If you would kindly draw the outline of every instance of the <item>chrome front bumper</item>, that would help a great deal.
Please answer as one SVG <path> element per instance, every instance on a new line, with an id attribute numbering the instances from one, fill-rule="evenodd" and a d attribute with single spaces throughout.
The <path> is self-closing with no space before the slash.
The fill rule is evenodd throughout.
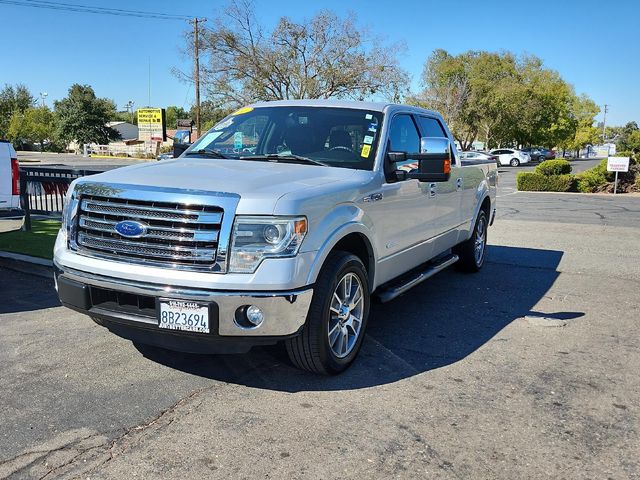
<path id="1" fill-rule="evenodd" d="M 218 337 L 250 337 L 254 338 L 273 337 L 285 337 L 297 334 L 304 325 L 313 294 L 313 289 L 307 288 L 291 291 L 256 292 L 240 291 L 221 291 L 138 282 L 107 277 L 62 267 L 56 264 L 56 284 L 62 304 L 93 317 L 102 318 L 106 321 L 116 321 L 135 327 L 155 328 L 160 333 L 168 332 L 157 327 L 157 319 L 148 315 L 137 315 L 135 311 L 106 310 L 97 305 L 92 304 L 91 289 L 95 288 L 149 298 L 177 299 L 212 303 L 217 307 L 217 331 L 211 333 Z M 236 322 L 236 311 L 248 305 L 255 305 L 263 311 L 265 320 L 258 328 L 245 328 Z M 86 290 L 85 299 L 78 300 L 74 294 L 69 294 L 69 288 L 60 288 L 62 283 Z M 209 334 L 194 334 L 200 336 Z"/>

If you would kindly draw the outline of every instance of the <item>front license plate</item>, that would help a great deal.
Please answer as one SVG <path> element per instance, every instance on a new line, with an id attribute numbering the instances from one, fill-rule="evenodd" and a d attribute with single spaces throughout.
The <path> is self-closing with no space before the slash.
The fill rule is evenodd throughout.
<path id="1" fill-rule="evenodd" d="M 161 328 L 186 331 L 202 333 L 209 333 L 209 308 L 208 304 L 187 301 L 173 300 L 159 300 L 159 327 Z"/>

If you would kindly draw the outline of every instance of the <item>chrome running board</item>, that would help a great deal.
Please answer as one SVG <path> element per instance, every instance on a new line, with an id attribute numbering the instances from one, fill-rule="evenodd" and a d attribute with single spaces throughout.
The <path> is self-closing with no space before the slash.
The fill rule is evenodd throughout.
<path id="1" fill-rule="evenodd" d="M 406 274 L 400 277 L 397 283 L 392 283 L 389 287 L 385 288 L 376 294 L 379 300 L 384 303 L 390 301 L 444 269 L 448 267 L 459 260 L 458 255 L 452 254 L 439 258 L 432 263 L 427 264 L 425 268 L 417 272 Z"/>

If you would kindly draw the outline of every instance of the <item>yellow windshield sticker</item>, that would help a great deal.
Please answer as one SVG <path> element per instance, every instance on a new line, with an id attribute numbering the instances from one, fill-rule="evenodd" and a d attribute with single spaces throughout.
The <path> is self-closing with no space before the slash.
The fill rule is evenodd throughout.
<path id="1" fill-rule="evenodd" d="M 371 145 L 368 145 L 366 144 L 362 146 L 361 157 L 368 158 L 370 153 L 371 147 Z"/>
<path id="2" fill-rule="evenodd" d="M 243 107 L 234 112 L 233 115 L 239 115 L 248 113 L 252 111 L 253 109 L 253 107 Z"/>

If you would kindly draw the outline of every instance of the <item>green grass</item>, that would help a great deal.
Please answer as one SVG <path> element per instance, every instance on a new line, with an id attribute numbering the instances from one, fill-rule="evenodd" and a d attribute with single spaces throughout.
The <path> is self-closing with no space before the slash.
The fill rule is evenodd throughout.
<path id="1" fill-rule="evenodd" d="M 32 232 L 17 231 L 0 234 L 0 251 L 16 253 L 48 259 L 53 259 L 53 249 L 57 233 L 60 228 L 60 222 L 53 220 L 32 220 Z"/>

